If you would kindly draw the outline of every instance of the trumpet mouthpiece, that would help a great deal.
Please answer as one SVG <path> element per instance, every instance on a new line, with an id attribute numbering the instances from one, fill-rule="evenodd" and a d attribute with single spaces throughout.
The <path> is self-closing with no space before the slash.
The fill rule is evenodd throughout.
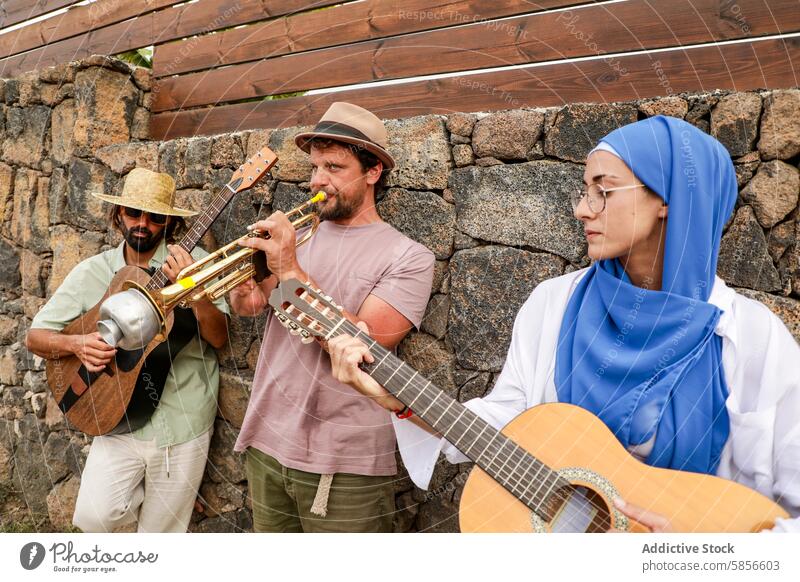
<path id="1" fill-rule="evenodd" d="M 320 191 L 308 202 L 314 203 L 318 203 L 326 200 L 327 196 L 327 195 L 324 191 Z"/>

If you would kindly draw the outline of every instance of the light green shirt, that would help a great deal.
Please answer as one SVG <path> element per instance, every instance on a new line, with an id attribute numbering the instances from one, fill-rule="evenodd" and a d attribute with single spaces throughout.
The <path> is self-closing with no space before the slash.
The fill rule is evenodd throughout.
<path id="1" fill-rule="evenodd" d="M 139 440 L 151 440 L 155 438 L 157 446 L 164 447 L 184 443 L 206 432 L 213 424 L 216 412 L 219 380 L 218 362 L 215 350 L 196 335 L 175 357 L 158 406 L 146 425 L 131 434 Z M 34 318 L 31 327 L 60 331 L 70 323 L 91 309 L 102 298 L 117 271 L 125 266 L 124 241 L 119 246 L 89 258 L 76 265 L 46 304 Z M 148 265 L 158 269 L 167 257 L 166 243 L 162 240 Z M 224 313 L 228 315 L 229 309 L 223 297 L 213 303 Z M 191 254 L 194 259 L 200 259 L 208 254 L 197 246 Z"/>

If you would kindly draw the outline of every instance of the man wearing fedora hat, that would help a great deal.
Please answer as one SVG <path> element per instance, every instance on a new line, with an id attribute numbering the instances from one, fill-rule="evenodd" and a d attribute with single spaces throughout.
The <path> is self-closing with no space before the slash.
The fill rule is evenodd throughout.
<path id="1" fill-rule="evenodd" d="M 318 343 L 299 343 L 272 317 L 267 321 L 247 412 L 234 450 L 246 452 L 246 467 L 256 532 L 391 531 L 394 510 L 395 442 L 390 415 L 372 400 L 355 395 L 332 377 L 330 359 Z M 312 192 L 324 191 L 328 197 L 320 206 L 321 227 L 306 245 L 295 248 L 296 232 L 281 211 L 253 226 L 271 234 L 271 239 L 254 238 L 246 245 L 265 250 L 272 275 L 259 284 L 249 281 L 231 292 L 231 305 L 238 314 L 255 315 L 267 308 L 267 297 L 279 282 L 292 278 L 307 281 L 331 295 L 349 317 L 366 322 L 376 339 L 391 350 L 412 328 L 420 325 L 431 290 L 434 254 L 381 220 L 375 206 L 376 194 L 395 162 L 387 150 L 387 132 L 381 120 L 365 109 L 348 103 L 334 103 L 313 130 L 295 136 L 296 145 L 309 154 L 312 168 L 310 183 Z"/>
<path id="2" fill-rule="evenodd" d="M 203 299 L 188 309 L 176 309 L 174 326 L 168 340 L 159 345 L 147 358 L 139 379 L 150 388 L 163 388 L 160 400 L 147 424 L 133 431 L 94 437 L 82 476 L 73 522 L 82 531 L 109 532 L 136 520 L 140 532 L 186 532 L 206 461 L 216 409 L 219 374 L 215 349 L 227 342 L 227 306 L 223 298 L 214 303 Z M 42 357 L 51 358 L 75 354 L 90 372 L 100 371 L 112 360 L 117 350 L 104 343 L 97 332 L 80 335 L 65 335 L 59 332 L 101 300 L 116 272 L 130 264 L 152 271 L 161 268 L 172 282 L 183 267 L 208 254 L 196 247 L 191 255 L 178 245 L 169 245 L 183 226 L 183 218 L 197 213 L 174 206 L 175 182 L 170 176 L 137 167 L 127 175 L 121 196 L 92 193 L 97 198 L 114 204 L 109 215 L 110 222 L 120 231 L 124 240 L 116 247 L 82 261 L 70 273 L 33 320 L 26 342 L 29 349 Z"/>

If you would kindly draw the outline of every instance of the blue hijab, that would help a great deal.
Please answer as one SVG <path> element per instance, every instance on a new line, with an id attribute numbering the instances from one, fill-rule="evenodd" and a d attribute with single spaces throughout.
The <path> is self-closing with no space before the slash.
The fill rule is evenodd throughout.
<path id="1" fill-rule="evenodd" d="M 725 403 L 728 392 L 721 364 L 721 338 L 713 333 L 722 311 L 708 302 L 714 280 L 722 231 L 737 198 L 737 182 L 729 154 L 717 140 L 677 118 L 658 116 L 619 128 L 600 140 L 611 146 L 639 179 L 669 205 L 662 284 L 662 291 L 648 290 L 632 285 L 618 259 L 596 261 L 578 284 L 569 301 L 562 322 L 556 359 L 555 380 L 559 401 L 578 405 L 598 415 L 625 447 L 647 443 L 655 435 L 652 451 L 645 462 L 653 466 L 715 474 L 730 429 Z"/>

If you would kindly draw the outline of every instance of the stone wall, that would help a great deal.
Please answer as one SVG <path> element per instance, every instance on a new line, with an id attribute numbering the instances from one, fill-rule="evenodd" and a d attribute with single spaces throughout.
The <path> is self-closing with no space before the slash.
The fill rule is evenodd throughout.
<path id="1" fill-rule="evenodd" d="M 433 250 L 437 260 L 434 287 L 421 331 L 406 338 L 399 355 L 460 401 L 487 393 L 501 368 L 516 311 L 537 283 L 588 264 L 581 228 L 572 217 L 567 192 L 580 183 L 584 157 L 598 138 L 617 126 L 661 112 L 683 118 L 722 140 L 734 159 L 741 192 L 736 212 L 722 240 L 719 274 L 744 293 L 768 304 L 800 339 L 800 261 L 798 195 L 800 191 L 800 90 L 672 96 L 632 103 L 570 106 L 544 110 L 516 110 L 486 115 L 459 114 L 388 121 L 391 151 L 399 163 L 378 206 L 383 218 Z M 45 385 L 42 360 L 27 353 L 22 342 L 30 319 L 77 261 L 119 242 L 103 219 L 103 209 L 85 194 L 91 190 L 118 191 L 127 172 L 137 165 L 167 172 L 177 178 L 179 205 L 199 209 L 226 183 L 236 167 L 265 144 L 280 155 L 271 179 L 236 197 L 203 241 L 207 249 L 235 238 L 251 222 L 275 209 L 288 209 L 306 196 L 310 166 L 291 138 L 303 128 L 255 131 L 158 143 L 146 141 L 149 81 L 147 72 L 99 57 L 0 83 L 2 161 L 0 165 L 0 298 L 0 512 L 3 521 L 26 521 L 43 530 L 67 529 L 90 439 L 67 428 Z M 201 494 L 206 508 L 192 517 L 192 531 L 234 531 L 252 528 L 242 458 L 231 450 L 246 407 L 265 319 L 232 318 L 229 346 L 220 355 L 222 370 L 218 419 Z M 397 479 L 396 531 L 456 531 L 458 498 L 470 466 L 438 466 L 429 493 L 414 488 L 403 471 Z"/>
<path id="2" fill-rule="evenodd" d="M 115 233 L 109 232 L 102 203 L 87 195 L 88 191 L 118 191 L 122 185 L 120 174 L 136 164 L 156 166 L 159 145 L 142 141 L 148 135 L 150 72 L 130 69 L 123 63 L 95 56 L 85 61 L 46 69 L 14 79 L 0 80 L 0 528 L 34 527 L 43 531 L 67 529 L 90 439 L 67 428 L 54 400 L 49 396 L 43 372 L 45 362 L 27 352 L 23 341 L 31 319 L 76 263 L 119 242 Z M 118 166 L 120 147 L 131 157 L 129 167 Z"/>

